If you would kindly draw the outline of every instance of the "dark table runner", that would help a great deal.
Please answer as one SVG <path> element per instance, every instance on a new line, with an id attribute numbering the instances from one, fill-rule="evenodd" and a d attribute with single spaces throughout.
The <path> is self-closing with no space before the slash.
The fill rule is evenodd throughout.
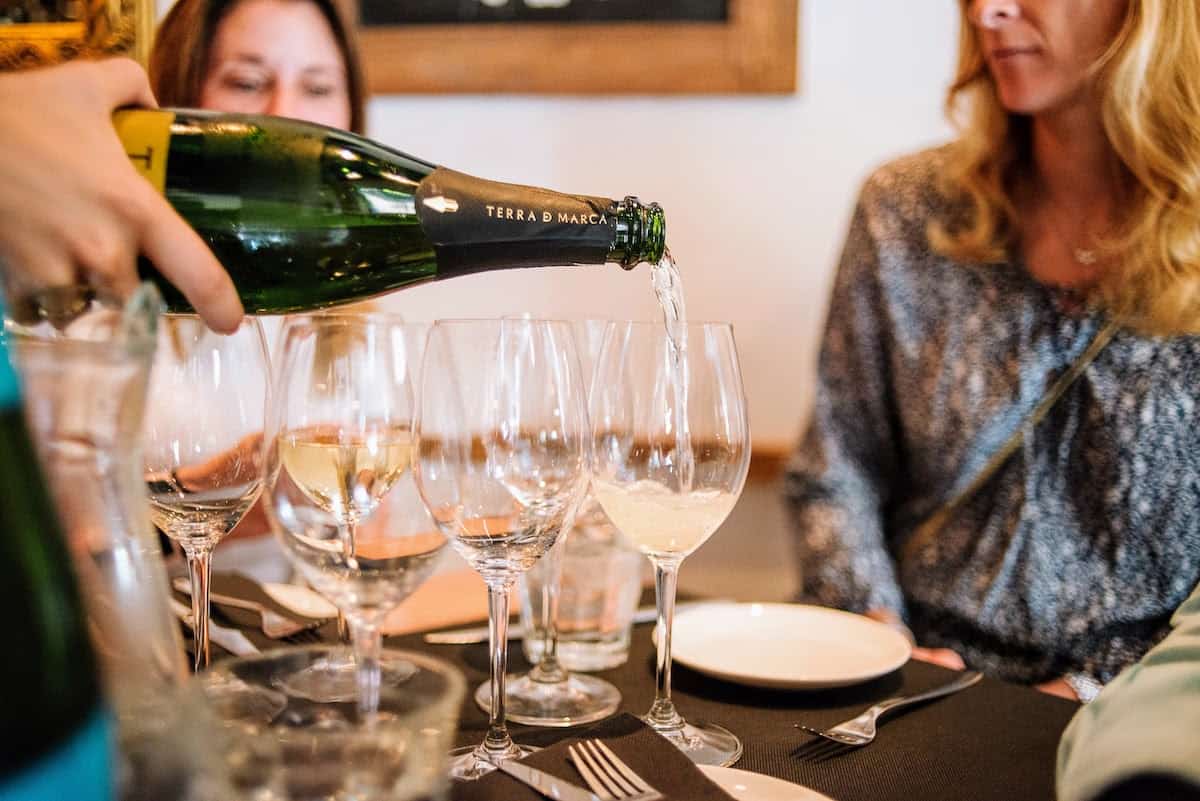
<path id="1" fill-rule="evenodd" d="M 621 759 L 645 781 L 664 794 L 664 801 L 732 801 L 731 797 L 700 772 L 690 760 L 633 715 L 627 712 L 617 714 L 595 724 L 572 729 L 570 735 L 526 758 L 523 763 L 581 786 L 585 783 L 568 759 L 567 746 L 577 741 L 576 737 L 600 738 Z M 452 801 L 543 801 L 540 794 L 498 770 L 476 781 L 457 783 L 451 789 Z"/>
<path id="2" fill-rule="evenodd" d="M 839 801 L 1053 801 L 1054 764 L 1058 738 L 1078 705 L 1028 688 L 988 679 L 965 691 L 885 718 L 875 743 L 823 761 L 807 762 L 792 755 L 809 738 L 792 727 L 797 721 L 822 728 L 843 721 L 877 701 L 896 694 L 921 691 L 950 680 L 953 672 L 913 660 L 899 671 L 866 684 L 834 690 L 799 692 L 750 688 L 713 679 L 676 664 L 673 671 L 673 697 L 684 718 L 713 721 L 727 727 L 741 738 L 746 752 L 734 767 L 804 784 Z M 419 634 L 386 639 L 386 646 L 424 651 L 456 663 L 468 676 L 468 696 L 463 708 L 458 741 L 461 746 L 480 742 L 486 729 L 486 717 L 473 702 L 474 687 L 487 679 L 487 645 L 453 646 L 424 644 Z M 641 714 L 648 710 L 654 695 L 654 655 L 650 624 L 635 628 L 630 658 L 624 666 L 596 674 L 616 684 L 623 696 L 622 710 Z M 509 729 L 518 742 L 544 746 L 577 733 L 570 729 L 545 729 L 513 725 Z M 510 643 L 510 673 L 526 669 L 518 639 Z"/>
<path id="3" fill-rule="evenodd" d="M 792 726 L 799 721 L 820 728 L 843 721 L 885 697 L 927 689 L 952 679 L 952 671 L 912 660 L 900 670 L 868 683 L 840 689 L 817 691 L 782 691 L 752 688 L 713 679 L 676 664 L 673 671 L 673 697 L 684 718 L 717 722 L 740 736 L 746 752 L 734 767 L 802 784 L 841 801 L 1053 801 L 1054 764 L 1058 739 L 1078 705 L 1028 688 L 985 678 L 980 684 L 949 697 L 885 717 L 875 743 L 822 761 L 804 761 L 792 753 L 810 739 Z M 474 745 L 482 740 L 488 719 L 472 700 L 475 688 L 488 677 L 487 644 L 462 646 L 427 645 L 419 635 L 385 638 L 386 647 L 417 650 L 446 659 L 462 669 L 468 680 L 457 744 Z M 616 684 L 623 696 L 622 711 L 643 714 L 654 697 L 654 652 L 650 625 L 635 627 L 630 658 L 622 667 L 596 674 Z M 545 747 L 580 733 L 579 729 L 547 729 L 510 724 L 510 731 L 518 742 Z M 277 646 L 248 625 L 254 618 L 230 620 L 227 609 L 215 615 L 226 623 L 240 623 L 248 637 L 263 649 Z M 518 640 L 510 641 L 509 673 L 527 670 Z M 322 627 L 322 633 L 334 637 L 333 624 Z M 456 793 L 451 797 L 465 801 L 474 796 Z"/>

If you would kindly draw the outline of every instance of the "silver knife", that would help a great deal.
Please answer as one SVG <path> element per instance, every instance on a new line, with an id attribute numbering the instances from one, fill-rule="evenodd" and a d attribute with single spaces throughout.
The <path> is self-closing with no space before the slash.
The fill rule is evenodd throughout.
<path id="1" fill-rule="evenodd" d="M 210 641 L 237 656 L 256 654 L 261 651 L 240 631 L 217 624 L 210 621 L 208 627 Z M 190 628 L 193 627 L 191 608 L 171 597 L 170 602 L 172 610 L 177 617 Z"/>
<path id="2" fill-rule="evenodd" d="M 598 796 L 581 787 L 548 773 L 514 761 L 503 760 L 494 763 L 498 769 L 532 788 L 547 798 L 563 801 L 602 801 Z"/>
<path id="3" fill-rule="evenodd" d="M 489 630 L 487 624 L 424 634 L 425 643 L 459 645 L 480 643 L 488 641 Z M 651 606 L 638 607 L 633 616 L 633 624 L 654 622 L 656 618 L 656 608 Z M 510 623 L 508 630 L 508 639 L 519 639 L 525 635 L 525 627 L 517 623 Z M 676 604 L 676 612 L 716 602 L 714 599 L 703 601 L 684 602 Z"/>

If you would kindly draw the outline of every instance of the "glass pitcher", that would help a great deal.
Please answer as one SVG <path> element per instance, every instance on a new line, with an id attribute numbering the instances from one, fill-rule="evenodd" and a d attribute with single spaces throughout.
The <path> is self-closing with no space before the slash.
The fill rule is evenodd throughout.
<path id="1" fill-rule="evenodd" d="M 148 798 L 170 786 L 172 797 L 195 797 L 184 787 L 201 771 L 184 761 L 197 759 L 196 747 L 179 742 L 197 725 L 179 628 L 169 609 L 167 575 L 159 542 L 149 522 L 140 449 L 143 414 L 162 301 L 156 289 L 146 283 L 119 310 L 97 306 L 59 329 L 45 322 L 33 327 L 6 322 L 6 333 L 22 377 L 27 416 L 68 539 L 107 693 L 117 717 L 122 763 L 119 770 L 122 798 Z"/>

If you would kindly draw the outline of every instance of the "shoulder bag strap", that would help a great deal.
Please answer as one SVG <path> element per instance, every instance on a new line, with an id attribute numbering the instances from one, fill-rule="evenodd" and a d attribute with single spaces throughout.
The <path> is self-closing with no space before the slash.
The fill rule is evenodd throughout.
<path id="1" fill-rule="evenodd" d="M 1111 340 L 1119 326 L 1115 320 L 1110 319 L 1095 336 L 1084 351 L 1050 387 L 1038 403 L 1026 416 L 1012 434 L 993 455 L 968 485 L 943 504 L 930 516 L 918 526 L 903 547 L 904 555 L 910 555 L 940 532 L 950 517 L 988 481 L 992 478 L 1023 442 L 1025 432 L 1040 422 L 1057 402 Z"/>

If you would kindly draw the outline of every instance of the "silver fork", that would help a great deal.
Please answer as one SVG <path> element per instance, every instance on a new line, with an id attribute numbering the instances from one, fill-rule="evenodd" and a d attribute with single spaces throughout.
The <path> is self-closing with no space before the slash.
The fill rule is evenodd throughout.
<path id="1" fill-rule="evenodd" d="M 664 796 L 638 775 L 603 742 L 595 739 L 586 739 L 568 747 L 570 759 L 590 789 L 604 801 L 658 801 Z"/>
<path id="2" fill-rule="evenodd" d="M 230 607 L 258 613 L 260 617 L 260 628 L 263 634 L 271 639 L 290 639 L 320 625 L 320 620 L 301 621 L 287 617 L 262 604 L 248 599 L 240 598 L 210 591 L 210 602 Z M 185 577 L 177 577 L 172 583 L 173 587 L 182 593 L 190 595 L 191 588 L 190 583 Z M 317 635 L 316 640 L 321 639 Z"/>
<path id="3" fill-rule="evenodd" d="M 911 695 L 894 697 L 873 705 L 858 716 L 830 728 L 822 730 L 798 723 L 794 726 L 812 735 L 843 747 L 856 747 L 869 744 L 875 739 L 877 722 L 880 717 L 891 711 L 951 694 L 974 685 L 983 677 L 978 671 L 966 671 L 954 680 L 946 684 L 924 692 Z M 793 754 L 815 759 L 827 756 L 837 750 L 805 750 L 803 746 Z"/>

